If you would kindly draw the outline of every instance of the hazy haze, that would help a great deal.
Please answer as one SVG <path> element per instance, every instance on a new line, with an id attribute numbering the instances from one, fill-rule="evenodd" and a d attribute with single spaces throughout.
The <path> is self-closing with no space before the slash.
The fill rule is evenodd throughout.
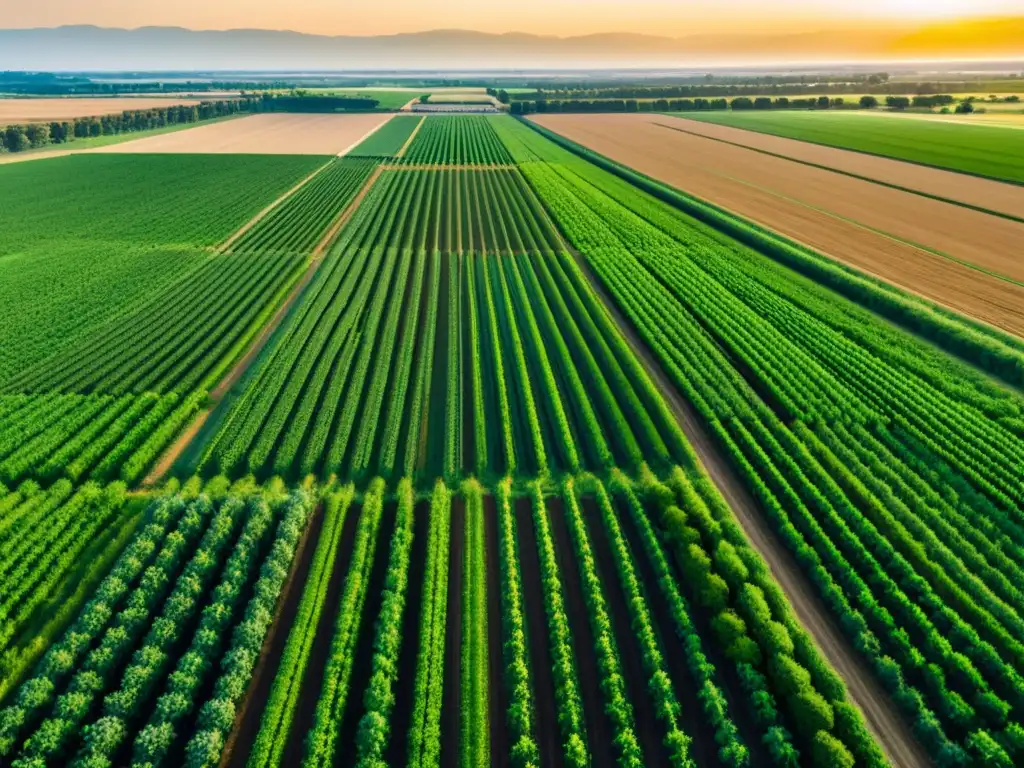
<path id="1" fill-rule="evenodd" d="M 285 29 L 325 35 L 372 35 L 459 28 L 498 33 L 514 31 L 538 34 L 576 35 L 603 32 L 628 32 L 680 36 L 703 33 L 742 32 L 802 32 L 850 26 L 879 26 L 907 19 L 920 22 L 970 16 L 995 16 L 1021 12 L 1021 0 L 727 0 L 632 0 L 627 3 L 604 0 L 522 0 L 494 2 L 475 0 L 379 0 L 371 3 L 330 0 L 197 0 L 39 0 L 6 3 L 0 23 L 7 28 L 41 27 L 80 24 L 127 28 L 155 25 L 181 26 L 193 29 L 225 29 L 240 28 Z"/>

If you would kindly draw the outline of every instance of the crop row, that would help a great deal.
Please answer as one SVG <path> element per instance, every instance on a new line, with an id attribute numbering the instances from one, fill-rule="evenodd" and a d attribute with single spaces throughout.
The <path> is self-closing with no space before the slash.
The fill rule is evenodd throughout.
<path id="1" fill-rule="evenodd" d="M 425 573 L 425 589 L 420 622 L 420 646 L 417 656 L 417 666 L 410 731 L 407 738 L 408 765 L 414 768 L 435 768 L 440 765 L 441 745 L 441 712 L 443 703 L 446 629 L 448 620 L 449 556 L 451 525 L 451 494 L 442 482 L 437 481 L 431 499 L 429 513 L 429 539 Z"/>
<path id="2" fill-rule="evenodd" d="M 1011 762 L 1021 749 L 1024 658 L 1019 640 L 1024 606 L 1013 583 L 1020 573 L 1019 549 L 1024 518 L 1024 446 L 1016 427 L 1021 411 L 1020 400 L 850 305 L 758 254 L 710 235 L 700 225 L 575 157 L 537 144 L 538 136 L 521 139 L 534 155 L 560 162 L 529 164 L 528 178 L 677 386 L 699 414 L 784 541 L 796 553 L 842 627 L 911 722 L 923 744 L 941 765 L 958 765 L 981 759 Z"/>
<path id="3" fill-rule="evenodd" d="M 530 473 L 671 462 L 685 455 L 685 442 L 671 414 L 576 266 L 548 250 L 505 257 L 449 255 L 424 249 L 427 218 L 418 215 L 434 199 L 423 195 L 444 172 L 394 172 L 383 176 L 341 236 L 340 245 L 317 276 L 253 383 L 233 406 L 206 457 L 222 471 L 295 476 L 316 472 L 361 478 L 418 474 L 431 478 L 446 473 Z M 508 182 L 492 188 L 523 233 L 556 242 L 516 173 L 490 172 L 475 175 Z"/>
<path id="4" fill-rule="evenodd" d="M 64 354 L 25 371 L 7 383 L 4 390 L 11 393 L 48 391 L 113 394 L 152 392 L 190 392 L 204 386 L 253 325 L 296 276 L 303 263 L 302 257 L 290 254 L 237 254 L 212 257 L 204 267 L 149 301 L 146 306 L 82 340 Z"/>
<path id="5" fill-rule="evenodd" d="M 363 615 L 370 587 L 370 573 L 373 566 L 384 503 L 384 483 L 375 481 L 371 486 L 364 499 L 354 543 L 352 555 L 341 598 L 328 656 L 325 666 L 312 724 L 305 738 L 304 768 L 332 765 L 339 748 L 338 737 L 352 691 L 350 687 L 356 648 L 361 632 L 367 632 L 370 625 Z"/>
<path id="6" fill-rule="evenodd" d="M 90 482 L 73 491 L 70 483 L 62 479 L 43 491 L 34 482 L 25 482 L 14 491 L 0 494 L 0 509 L 3 519 L 0 529 L 0 545 L 4 549 L 3 563 L 0 567 L 0 618 L 0 698 L 14 685 L 83 599 L 82 590 L 94 586 L 96 577 L 109 562 L 110 553 L 120 551 L 122 530 L 130 532 L 138 516 L 136 506 L 126 502 L 124 485 L 116 483 L 104 488 Z"/>
<path id="7" fill-rule="evenodd" d="M 485 542 L 486 522 L 482 487 L 471 481 L 463 486 L 465 501 L 464 517 L 465 539 L 463 554 L 461 596 L 462 616 L 454 619 L 462 622 L 462 641 L 460 651 L 460 666 L 459 765 L 474 768 L 483 768 L 491 764 L 491 731 L 489 699 L 497 693 L 489 687 L 488 599 L 494 599 L 493 595 L 489 596 L 487 580 L 487 546 Z"/>
<path id="8" fill-rule="evenodd" d="M 492 118 L 484 116 L 431 116 L 426 118 L 404 156 L 404 162 L 427 165 L 497 165 L 510 164 L 512 160 L 507 150 L 493 129 Z"/>
<path id="9" fill-rule="evenodd" d="M 31 678 L 21 684 L 11 702 L 0 714 L 0 750 L 16 765 L 30 765 L 42 760 L 89 765 L 108 760 L 135 736 L 137 728 L 154 709 L 163 687 L 172 683 L 171 669 L 182 657 L 181 641 L 189 637 L 207 642 L 206 617 L 224 619 L 212 607 L 229 597 L 235 602 L 247 585 L 247 572 L 221 566 L 226 561 L 237 566 L 241 558 L 259 558 L 258 550 L 273 519 L 261 498 L 224 497 L 216 501 L 204 495 L 189 501 L 181 497 L 166 497 L 152 504 L 137 534 L 64 635 L 48 651 Z M 301 532 L 310 504 L 299 495 L 277 506 L 281 522 L 269 562 L 293 532 Z M 276 594 L 263 596 L 257 583 L 249 611 L 262 599 L 276 599 Z M 235 646 L 252 641 L 252 635 L 236 634 Z M 204 616 L 193 635 L 191 616 Z M 218 626 L 221 633 L 229 631 L 231 622 Z M 214 656 L 205 662 L 212 665 L 220 656 Z M 287 569 L 291 554 L 282 564 Z"/>
<path id="10" fill-rule="evenodd" d="M 271 252 L 308 253 L 314 248 L 330 225 L 347 206 L 366 182 L 375 167 L 374 163 L 364 160 L 339 159 L 331 162 L 298 190 L 270 212 L 230 246 L 230 252 Z"/>
<path id="11" fill-rule="evenodd" d="M 304 675 L 312 650 L 312 646 L 326 598 L 328 587 L 353 493 L 351 486 L 342 491 L 330 494 L 326 500 L 323 525 L 297 613 L 293 621 L 272 687 L 261 718 L 260 729 L 250 752 L 247 764 L 253 768 L 280 764 L 294 717 Z"/>

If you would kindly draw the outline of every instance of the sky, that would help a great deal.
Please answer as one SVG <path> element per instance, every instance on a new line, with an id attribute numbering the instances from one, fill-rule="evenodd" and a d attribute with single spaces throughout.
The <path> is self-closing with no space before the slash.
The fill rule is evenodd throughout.
<path id="1" fill-rule="evenodd" d="M 518 0 L 499 2 L 476 0 L 356 0 L 172 0 L 37 0 L 11 3 L 0 18 L 2 27 L 16 28 L 82 24 L 129 28 L 151 25 L 180 26 L 195 29 L 266 28 L 335 35 L 368 35 L 458 28 L 498 33 L 514 31 L 564 36 L 616 31 L 682 36 L 691 34 L 733 32 L 803 32 L 836 28 L 898 25 L 902 22 L 923 23 L 969 17 L 1020 15 L 1022 0 L 618 0 Z"/>

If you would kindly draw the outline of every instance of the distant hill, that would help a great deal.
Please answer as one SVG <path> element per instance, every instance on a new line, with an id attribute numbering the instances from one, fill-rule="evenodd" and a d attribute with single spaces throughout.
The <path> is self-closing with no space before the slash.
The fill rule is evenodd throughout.
<path id="1" fill-rule="evenodd" d="M 1024 58 L 1024 17 L 927 26 L 898 30 L 837 30 L 796 34 L 708 34 L 675 38 L 633 34 L 611 33 L 561 38 L 520 33 L 495 34 L 458 30 L 442 30 L 383 36 L 324 36 L 285 31 L 258 30 L 196 31 L 172 27 L 147 27 L 131 30 L 81 26 L 0 30 L 0 69 L 60 71 L 77 70 L 347 69 L 564 67 L 653 66 L 724 63 L 752 63 L 943 57 Z"/>

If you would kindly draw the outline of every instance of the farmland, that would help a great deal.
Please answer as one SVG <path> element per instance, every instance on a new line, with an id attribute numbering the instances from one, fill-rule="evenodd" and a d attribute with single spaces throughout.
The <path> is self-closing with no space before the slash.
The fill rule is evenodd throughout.
<path id="1" fill-rule="evenodd" d="M 532 118 L 540 125 L 563 133 L 570 139 L 653 178 L 678 187 L 840 261 L 969 316 L 1018 335 L 1024 332 L 1024 291 L 1016 244 L 1024 234 L 1024 223 L 873 182 L 707 138 L 673 130 L 628 116 L 590 116 L 549 115 Z"/>
<path id="2" fill-rule="evenodd" d="M 405 116 L 391 118 L 381 129 L 374 133 L 349 152 L 347 156 L 374 157 L 394 157 L 399 155 L 422 125 L 422 118 Z"/>
<path id="3" fill-rule="evenodd" d="M 205 249 L 224 239 L 291 186 L 325 162 L 323 158 L 273 157 L 252 165 L 231 157 L 201 158 L 77 156 L 4 167 L 0 187 L 6 203 L 0 246 L 0 333 L 6 341 L 0 348 L 0 385 L 20 370 L 61 352 L 67 345 L 134 309 L 190 275 L 210 259 Z M 65 202 L 59 208 L 48 204 L 53 195 Z"/>
<path id="4" fill-rule="evenodd" d="M 60 121 L 78 117 L 100 116 L 119 113 L 125 110 L 134 110 L 169 107 L 173 105 L 194 106 L 200 104 L 199 100 L 186 98 L 166 97 L 131 97 L 127 98 L 30 98 L 16 99 L 4 98 L 0 99 L 0 125 L 4 126 L 14 123 L 24 123 Z"/>
<path id="5" fill-rule="evenodd" d="M 1024 183 L 1024 133 L 986 125 L 949 124 L 939 120 L 896 119 L 884 121 L 872 115 L 803 111 L 760 113 L 731 111 L 719 113 L 686 114 L 689 118 L 847 149 L 1018 183 Z"/>
<path id="6" fill-rule="evenodd" d="M 352 115 L 258 114 L 235 120 L 202 126 L 186 131 L 153 136 L 99 148 L 99 152 L 139 154 L 157 153 L 164 154 L 218 154 L 237 155 L 244 154 L 267 155 L 337 155 L 361 141 L 364 136 L 388 120 L 388 116 L 381 114 L 358 114 Z"/>
<path id="7" fill-rule="evenodd" d="M 506 116 L 398 117 L 343 137 L 347 156 L 134 155 L 69 158 L 0 169 L 0 184 L 30 186 L 0 238 L 0 268 L 39 260 L 38 279 L 82 271 L 40 305 L 53 328 L 36 337 L 13 310 L 1 338 L 36 340 L 0 374 L 0 762 L 28 766 L 536 766 L 1007 766 L 1024 760 L 1024 494 L 1024 342 L 918 299 L 603 159 L 538 126 Z M 58 163 L 89 163 L 108 182 L 85 196 Z M 55 187 L 82 204 L 58 225 L 43 193 Z M 120 244 L 117 258 L 75 252 L 77 238 Z M 106 306 L 87 283 L 118 278 Z M 15 295 L 28 307 L 34 291 L 28 279 Z M 132 266 L 152 250 L 157 268 Z"/>
<path id="8" fill-rule="evenodd" d="M 646 120 L 662 127 L 694 134 L 784 157 L 821 168 L 825 168 L 899 188 L 1011 217 L 1024 218 L 1024 187 L 935 168 L 929 168 L 880 156 L 873 156 L 802 140 L 798 140 L 711 122 L 678 117 L 649 116 Z"/>

